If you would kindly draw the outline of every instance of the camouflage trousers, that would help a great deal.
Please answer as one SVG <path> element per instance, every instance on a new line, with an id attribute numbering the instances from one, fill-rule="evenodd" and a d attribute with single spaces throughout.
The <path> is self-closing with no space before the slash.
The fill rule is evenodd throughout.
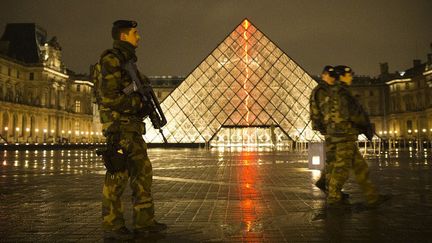
<path id="1" fill-rule="evenodd" d="M 342 198 L 341 191 L 344 184 L 349 178 L 350 171 L 353 171 L 357 182 L 361 188 L 368 202 L 375 202 L 378 198 L 378 194 L 376 188 L 369 179 L 369 174 L 368 165 L 360 153 L 355 141 L 346 141 L 340 142 L 332 143 L 335 148 L 335 160 L 333 163 L 332 161 L 330 178 L 328 186 L 329 190 L 327 201 L 329 203 L 339 202 Z"/>
<path id="2" fill-rule="evenodd" d="M 118 134 L 107 134 L 107 142 L 111 136 L 119 136 L 119 142 L 123 152 L 127 158 L 127 171 L 112 173 L 106 172 L 103 190 L 102 212 L 103 220 L 103 227 L 106 229 L 117 229 L 125 225 L 123 213 L 123 206 L 121 201 L 121 197 L 126 187 L 128 180 L 132 191 L 133 217 L 133 227 L 137 229 L 151 225 L 154 219 L 154 203 L 151 195 L 152 175 L 152 166 L 147 154 L 147 146 L 142 137 L 142 135 L 136 132 L 122 132 Z"/>
<path id="3" fill-rule="evenodd" d="M 336 146 L 335 144 L 330 142 L 328 138 L 329 137 L 326 137 L 325 146 L 325 163 L 324 168 L 321 172 L 320 179 L 319 177 L 318 181 L 323 181 L 325 184 L 327 191 L 328 187 L 331 176 L 332 166 L 336 158 L 336 153 L 335 155 L 336 150 Z"/>

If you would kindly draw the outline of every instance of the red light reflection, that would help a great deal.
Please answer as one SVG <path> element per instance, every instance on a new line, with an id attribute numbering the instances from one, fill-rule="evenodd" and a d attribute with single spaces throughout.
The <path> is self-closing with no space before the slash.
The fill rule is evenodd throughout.
<path id="1" fill-rule="evenodd" d="M 251 152 L 243 151 L 241 154 L 241 165 L 238 171 L 238 175 L 240 187 L 239 194 L 240 192 L 240 202 L 241 218 L 240 220 L 244 223 L 245 227 L 243 230 L 243 236 L 245 241 L 248 242 L 248 238 L 256 240 L 256 235 L 257 233 L 261 234 L 261 232 L 257 232 L 254 226 L 259 218 L 260 208 L 258 197 L 260 192 L 257 188 L 257 178 L 258 170 L 257 157 L 255 152 Z"/>

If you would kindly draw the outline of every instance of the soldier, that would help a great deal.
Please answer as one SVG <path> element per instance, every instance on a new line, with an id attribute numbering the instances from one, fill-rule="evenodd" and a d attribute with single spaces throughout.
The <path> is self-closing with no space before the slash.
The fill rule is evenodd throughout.
<path id="1" fill-rule="evenodd" d="M 330 88 L 332 94 L 330 100 L 330 109 L 324 111 L 324 121 L 329 142 L 335 147 L 335 160 L 332 164 L 332 168 L 328 186 L 329 190 L 327 198 L 327 205 L 330 207 L 344 204 L 343 196 L 341 192 L 342 187 L 349 177 L 350 170 L 353 170 L 357 182 L 360 186 L 367 200 L 367 205 L 371 207 L 377 206 L 389 199 L 389 196 L 378 194 L 377 190 L 370 180 L 368 174 L 368 166 L 358 149 L 356 142 L 359 134 L 364 133 L 371 140 L 373 132 L 368 116 L 361 106 L 348 90 L 345 86 L 351 84 L 353 77 L 353 73 L 351 68 L 346 66 L 338 66 L 334 68 L 338 78 L 338 82 Z"/>
<path id="2" fill-rule="evenodd" d="M 145 133 L 144 115 L 146 115 L 145 106 L 139 94 L 135 92 L 129 95 L 125 94 L 123 89 L 132 83 L 131 77 L 125 70 L 123 64 L 130 61 L 137 62 L 135 52 L 140 38 L 135 21 L 119 20 L 113 23 L 112 36 L 114 40 L 113 49 L 106 50 L 101 56 L 99 63 L 100 71 L 98 86 L 95 83 L 96 97 L 99 108 L 103 132 L 107 142 L 107 149 L 102 152 L 104 162 L 107 168 L 103 189 L 102 214 L 105 237 L 124 239 L 131 237 L 131 233 L 125 226 L 121 196 L 129 180 L 132 191 L 133 211 L 133 226 L 135 234 L 161 231 L 166 229 L 167 225 L 154 221 L 154 205 L 151 193 L 152 175 L 152 166 L 147 154 L 147 146 L 141 135 Z"/>
<path id="3" fill-rule="evenodd" d="M 317 85 L 312 92 L 310 99 L 310 117 L 312 124 L 312 128 L 318 131 L 325 136 L 325 140 L 327 141 L 329 138 L 326 133 L 326 127 L 323 119 L 323 115 L 322 111 L 326 109 L 325 107 L 329 106 L 330 94 L 331 96 L 330 86 L 334 85 L 336 79 L 336 75 L 334 67 L 326 65 L 323 70 L 321 76 L 322 81 L 319 81 Z M 326 193 L 328 192 L 328 182 L 330 178 L 332 160 L 333 162 L 335 159 L 335 148 L 333 144 L 326 141 L 325 146 L 326 157 L 324 169 L 321 171 L 321 175 L 315 184 L 319 188 Z M 343 193 L 344 198 L 349 198 L 349 194 Z"/>

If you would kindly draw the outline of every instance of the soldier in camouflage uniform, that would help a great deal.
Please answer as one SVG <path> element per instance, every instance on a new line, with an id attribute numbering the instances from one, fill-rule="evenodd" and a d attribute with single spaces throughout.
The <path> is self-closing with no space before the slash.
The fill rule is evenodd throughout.
<path id="1" fill-rule="evenodd" d="M 318 85 L 313 90 L 310 97 L 310 117 L 312 124 L 312 129 L 319 131 L 323 136 L 324 134 L 326 140 L 329 138 L 326 134 L 326 130 L 324 122 L 323 117 L 322 111 L 324 106 L 328 106 L 330 98 L 330 87 L 328 86 L 334 85 L 336 78 L 336 74 L 333 66 L 325 66 L 322 72 L 320 81 L 318 81 Z M 335 158 L 335 148 L 332 143 L 326 142 L 325 145 L 325 151 L 326 155 L 325 166 L 321 173 L 319 180 L 314 184 L 323 191 L 327 193 L 328 189 L 327 187 L 330 176 L 331 168 L 331 163 Z"/>
<path id="2" fill-rule="evenodd" d="M 368 175 L 369 173 L 368 166 L 358 149 L 356 142 L 360 133 L 365 133 L 370 140 L 374 133 L 369 129 L 371 126 L 368 116 L 361 106 L 348 90 L 345 86 L 351 84 L 353 77 L 351 68 L 344 66 L 336 66 L 335 70 L 338 76 L 338 80 L 337 84 L 330 87 L 330 106 L 324 106 L 323 117 L 324 123 L 326 127 L 326 133 L 329 137 L 327 141 L 335 147 L 335 160 L 332 164 L 331 174 L 328 186 L 329 190 L 327 198 L 327 205 L 334 206 L 344 204 L 343 197 L 341 191 L 342 187 L 349 177 L 350 170 L 353 170 L 357 182 L 363 191 L 369 206 L 377 206 L 390 198 L 385 195 L 379 195 L 375 187 L 370 180 Z"/>
<path id="3" fill-rule="evenodd" d="M 138 93 L 133 93 L 127 97 L 122 90 L 132 82 L 131 78 L 122 66 L 126 61 L 137 60 L 135 53 L 140 38 L 136 28 L 138 24 L 134 21 L 119 20 L 113 23 L 112 36 L 114 40 L 113 49 L 108 50 L 103 53 L 99 62 L 101 75 L 99 84 L 95 88 L 100 96 L 98 100 L 101 121 L 103 128 L 103 133 L 106 138 L 109 152 L 108 156 L 104 156 L 104 161 L 107 168 L 103 190 L 102 212 L 105 234 L 109 237 L 128 237 L 131 233 L 125 226 L 121 196 L 129 180 L 132 191 L 133 213 L 133 227 L 136 234 L 161 231 L 167 228 L 166 224 L 157 223 L 154 218 L 154 205 L 151 193 L 152 175 L 152 166 L 147 154 L 147 147 L 142 135 L 145 131 L 144 116 L 142 99 Z"/>
<path id="4" fill-rule="evenodd" d="M 326 133 L 326 128 L 325 123 L 323 118 L 324 116 L 322 112 L 325 108 L 323 107 L 329 106 L 330 97 L 331 93 L 330 86 L 334 85 L 336 80 L 336 75 L 334 67 L 328 65 L 324 67 L 321 76 L 321 81 L 318 81 L 318 85 L 314 89 L 311 94 L 310 101 L 310 117 L 312 124 L 312 128 L 318 131 L 325 136 L 325 151 L 326 155 L 325 166 L 321 173 L 320 177 L 315 184 L 319 188 L 324 192 L 328 194 L 328 185 L 330 178 L 332 162 L 335 160 L 335 148 L 334 144 L 328 141 L 329 137 Z M 343 198 L 347 198 L 350 196 L 342 191 Z"/>

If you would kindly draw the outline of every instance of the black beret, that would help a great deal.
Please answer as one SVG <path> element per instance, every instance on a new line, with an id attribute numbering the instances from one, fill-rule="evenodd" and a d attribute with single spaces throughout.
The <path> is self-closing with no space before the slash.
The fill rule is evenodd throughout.
<path id="1" fill-rule="evenodd" d="M 334 67 L 329 65 L 328 65 L 324 67 L 322 72 L 324 73 L 325 72 L 330 72 L 328 73 L 333 72 L 334 72 Z"/>
<path id="2" fill-rule="evenodd" d="M 349 67 L 344 65 L 340 65 L 335 67 L 335 72 L 339 75 L 346 75 L 344 74 L 349 73 L 353 74 L 354 73 L 352 69 Z"/>
<path id="3" fill-rule="evenodd" d="M 114 22 L 113 23 L 113 27 L 120 28 L 118 29 L 125 28 L 133 28 L 137 27 L 137 23 L 136 21 L 126 20 L 118 20 Z"/>
<path id="4" fill-rule="evenodd" d="M 334 67 L 329 65 L 328 65 L 324 67 L 322 73 L 326 73 L 327 72 L 331 77 L 336 78 L 337 78 Z"/>

